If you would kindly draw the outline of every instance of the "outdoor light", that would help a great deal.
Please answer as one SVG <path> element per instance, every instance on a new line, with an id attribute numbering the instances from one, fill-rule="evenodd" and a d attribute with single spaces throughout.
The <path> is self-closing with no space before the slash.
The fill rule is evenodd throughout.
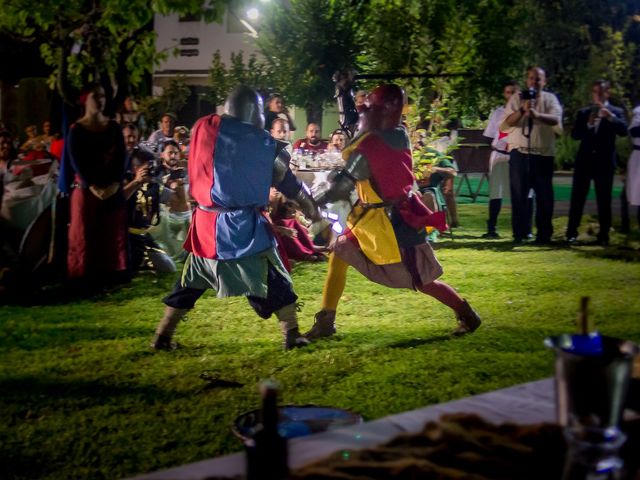
<path id="1" fill-rule="evenodd" d="M 260 14 L 258 9 L 254 7 L 247 10 L 247 16 L 250 20 L 254 21 L 258 19 Z"/>

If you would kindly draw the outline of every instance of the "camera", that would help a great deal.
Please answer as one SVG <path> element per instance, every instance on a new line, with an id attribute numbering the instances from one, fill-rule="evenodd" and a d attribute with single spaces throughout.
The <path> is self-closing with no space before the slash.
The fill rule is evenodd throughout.
<path id="1" fill-rule="evenodd" d="M 169 176 L 169 180 L 178 180 L 186 178 L 187 174 L 186 169 L 182 168 L 178 168 L 170 170 Z"/>
<path id="2" fill-rule="evenodd" d="M 591 107 L 590 114 L 591 116 L 596 117 L 598 116 L 600 111 L 601 107 L 595 104 L 594 103 Z"/>
<path id="3" fill-rule="evenodd" d="M 149 163 L 149 175 L 151 178 L 155 180 L 161 177 L 163 173 L 163 168 L 158 158 L 154 156 L 150 159 Z"/>
<path id="4" fill-rule="evenodd" d="M 146 145 L 140 144 L 134 148 L 131 154 L 131 159 L 132 163 L 136 163 L 144 165 L 148 165 L 148 174 L 152 183 L 160 183 L 163 172 L 163 168 L 159 159 L 155 153 L 147 148 Z"/>
<path id="5" fill-rule="evenodd" d="M 535 100 L 537 97 L 538 91 L 534 88 L 530 88 L 526 90 L 522 90 L 520 93 L 520 98 L 523 100 Z"/>

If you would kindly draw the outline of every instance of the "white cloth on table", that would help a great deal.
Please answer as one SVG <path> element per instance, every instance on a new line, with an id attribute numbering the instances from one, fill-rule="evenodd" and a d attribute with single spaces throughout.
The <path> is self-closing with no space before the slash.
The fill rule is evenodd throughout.
<path id="1" fill-rule="evenodd" d="M 323 170 L 319 171 L 299 171 L 297 174 L 300 179 L 309 186 L 312 194 L 315 198 L 320 193 L 329 189 L 330 183 L 328 178 L 333 170 Z M 325 210 L 329 212 L 337 215 L 339 223 L 343 229 L 346 227 L 347 218 L 352 209 L 353 204 L 357 198 L 357 194 L 354 189 L 351 195 L 350 201 L 342 200 L 335 202 L 326 204 Z M 310 230 L 310 234 L 318 233 Z"/>
<path id="2" fill-rule="evenodd" d="M 510 422 L 520 424 L 530 424 L 556 421 L 553 379 L 545 379 L 483 394 L 385 417 L 371 422 L 290 440 L 288 444 L 290 468 L 295 469 L 322 458 L 336 451 L 370 448 L 389 441 L 401 433 L 419 433 L 427 421 L 437 421 L 443 414 L 454 413 L 475 413 L 490 422 L 499 423 Z M 167 470 L 139 476 L 135 480 L 202 480 L 212 477 L 230 477 L 245 474 L 245 456 L 241 453 L 231 455 L 190 464 Z"/>
<path id="3" fill-rule="evenodd" d="M 15 176 L 7 172 L 4 177 L 4 190 L 0 212 L 0 217 L 10 225 L 20 230 L 26 230 L 31 223 L 47 208 L 52 204 L 58 192 L 57 186 L 58 162 L 56 161 L 51 164 L 49 171 L 46 175 L 39 175 L 31 178 L 31 169 L 24 169 L 20 175 Z"/>

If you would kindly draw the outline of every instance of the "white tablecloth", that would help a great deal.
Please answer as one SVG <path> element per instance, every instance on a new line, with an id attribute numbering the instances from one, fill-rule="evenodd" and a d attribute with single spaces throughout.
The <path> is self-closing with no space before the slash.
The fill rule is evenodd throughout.
<path id="1" fill-rule="evenodd" d="M 477 414 L 487 420 L 495 423 L 512 422 L 523 424 L 555 421 L 555 393 L 552 379 L 545 379 L 462 399 L 389 416 L 359 425 L 319 434 L 294 439 L 289 442 L 289 463 L 291 468 L 295 469 L 337 451 L 372 447 L 390 440 L 401 433 L 418 433 L 427 421 L 438 420 L 442 414 L 460 412 Z M 221 477 L 242 475 L 245 471 L 245 461 L 244 452 L 202 461 L 162 471 L 136 477 L 137 480 L 200 480 L 215 476 Z"/>
<path id="2" fill-rule="evenodd" d="M 328 189 L 330 187 L 328 177 L 333 170 L 330 169 L 326 170 L 296 170 L 295 176 L 309 187 L 313 196 L 317 197 L 319 193 Z M 337 220 L 343 230 L 346 226 L 347 218 L 352 209 L 352 205 L 357 201 L 357 195 L 354 189 L 349 201 L 342 200 L 332 203 L 328 203 L 323 207 L 326 211 L 337 215 Z M 314 235 L 319 232 L 309 230 Z"/>

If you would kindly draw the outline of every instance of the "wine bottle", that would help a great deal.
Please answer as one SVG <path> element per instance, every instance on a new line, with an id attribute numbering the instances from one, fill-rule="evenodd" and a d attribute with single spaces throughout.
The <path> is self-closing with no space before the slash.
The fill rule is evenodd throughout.
<path id="1" fill-rule="evenodd" d="M 287 441 L 278 433 L 278 410 L 277 401 L 278 387 L 274 382 L 266 381 L 261 384 L 260 391 L 262 400 L 261 423 L 256 428 L 256 432 L 253 437 L 245 442 L 247 463 L 247 480 L 277 480 L 286 479 L 289 473 L 288 462 Z"/>

